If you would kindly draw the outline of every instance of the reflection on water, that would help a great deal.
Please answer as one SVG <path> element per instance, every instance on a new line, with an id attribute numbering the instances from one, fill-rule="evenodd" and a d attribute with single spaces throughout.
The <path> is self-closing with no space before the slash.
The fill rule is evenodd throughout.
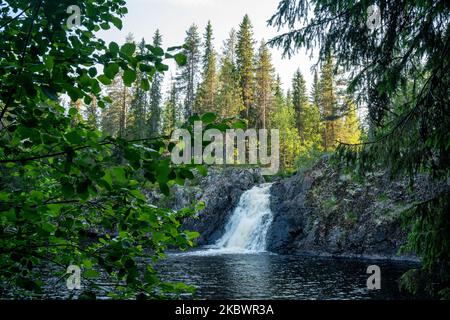
<path id="1" fill-rule="evenodd" d="M 284 256 L 267 253 L 255 253 L 227 254 L 211 251 L 202 251 L 185 254 L 169 254 L 164 262 L 159 265 L 158 269 L 162 278 L 167 281 L 181 281 L 197 287 L 196 297 L 202 299 L 409 299 L 414 297 L 404 292 L 400 292 L 398 288 L 398 280 L 402 273 L 412 266 L 404 263 L 383 261 L 336 259 L 305 256 Z M 371 275 L 366 274 L 367 266 L 377 264 L 381 269 L 381 290 L 367 290 L 366 285 L 367 278 Z"/>

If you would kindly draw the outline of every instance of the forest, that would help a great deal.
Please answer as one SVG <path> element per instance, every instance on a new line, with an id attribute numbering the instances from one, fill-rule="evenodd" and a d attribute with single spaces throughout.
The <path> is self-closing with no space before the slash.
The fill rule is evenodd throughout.
<path id="1" fill-rule="evenodd" d="M 126 0 L 32 0 L 5 0 L 0 5 L 0 297 L 16 299 L 45 299 L 49 290 L 42 270 L 49 269 L 65 280 L 68 265 L 82 266 L 84 287 L 80 298 L 95 299 L 100 290 L 111 299 L 157 299 L 172 298 L 195 291 L 191 285 L 176 281 L 165 281 L 159 277 L 155 264 L 165 258 L 167 249 L 189 250 L 201 234 L 183 228 L 183 221 L 205 208 L 201 201 L 176 211 L 148 200 L 147 191 L 157 191 L 169 197 L 175 187 L 195 182 L 198 176 L 207 176 L 212 168 L 194 163 L 178 165 L 171 163 L 170 154 L 175 144 L 169 137 L 176 128 L 192 131 L 194 122 L 200 119 L 209 128 L 223 130 L 234 128 L 280 129 L 280 170 L 277 177 L 266 177 L 267 181 L 286 178 L 308 169 L 326 157 L 337 171 L 346 170 L 364 180 L 367 174 L 376 170 L 385 170 L 391 179 L 408 178 L 412 183 L 420 174 L 445 187 L 435 189 L 431 197 L 416 202 L 402 214 L 408 236 L 405 248 L 420 257 L 421 265 L 405 273 L 401 280 L 410 292 L 424 291 L 433 297 L 450 298 L 450 210 L 449 206 L 450 90 L 449 82 L 450 5 L 447 1 L 415 0 L 375 0 L 380 12 L 381 24 L 373 30 L 367 22 L 369 1 L 281 0 L 267 23 L 280 31 L 273 39 L 255 39 L 251 17 L 243 12 L 240 25 L 232 26 L 222 46 L 215 47 L 214 20 L 201 27 L 193 23 L 185 33 L 184 44 L 165 43 L 163 31 L 158 29 L 146 39 L 135 39 L 130 33 L 123 43 L 107 42 L 97 36 L 97 32 L 123 28 L 122 19 L 128 13 Z M 308 87 L 300 68 L 294 68 L 290 84 L 284 85 L 272 61 L 272 50 L 281 49 L 287 59 L 302 48 L 318 51 L 312 86 Z M 70 6 L 77 6 L 82 12 L 82 24 L 73 28 L 66 23 Z M 99 285 L 98 280 L 108 278 L 109 288 Z"/>
<path id="2" fill-rule="evenodd" d="M 142 77 L 139 72 L 129 88 L 122 83 L 123 72 L 107 70 L 112 79 L 101 77 L 102 82 L 113 102 L 108 104 L 100 111 L 94 100 L 86 106 L 81 99 L 73 104 L 89 125 L 112 136 L 128 139 L 137 139 L 149 136 L 168 135 L 191 116 L 212 112 L 223 118 L 239 118 L 245 120 L 249 128 L 280 129 L 282 138 L 280 148 L 283 169 L 287 171 L 295 169 L 299 165 L 298 161 L 310 162 L 322 153 L 334 151 L 339 142 L 354 144 L 361 141 L 362 132 L 353 98 L 345 92 L 348 84 L 342 73 L 334 74 L 335 62 L 330 54 L 323 66 L 315 72 L 313 87 L 308 89 L 300 69 L 293 74 L 291 88 L 285 93 L 282 87 L 281 80 L 271 61 L 270 49 L 264 38 L 258 43 L 252 35 L 252 26 L 249 16 L 245 15 L 237 30 L 232 28 L 219 54 L 213 44 L 214 35 L 212 22 L 208 22 L 201 37 L 198 27 L 194 23 L 186 32 L 184 54 L 187 58 L 187 64 L 179 68 L 170 81 L 170 88 L 167 93 L 162 92 L 162 75 L 155 75 L 147 92 L 140 87 Z M 145 55 L 147 51 L 145 38 L 136 43 L 130 33 L 126 41 L 136 47 L 137 54 Z M 157 47 L 161 47 L 163 35 L 157 29 L 150 45 Z"/>

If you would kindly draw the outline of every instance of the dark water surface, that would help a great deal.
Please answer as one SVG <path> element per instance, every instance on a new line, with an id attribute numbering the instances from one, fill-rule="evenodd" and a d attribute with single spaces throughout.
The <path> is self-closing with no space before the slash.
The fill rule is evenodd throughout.
<path id="1" fill-rule="evenodd" d="M 398 280 L 402 273 L 415 265 L 397 262 L 316 257 L 308 256 L 285 256 L 266 253 L 240 254 L 207 254 L 200 252 L 192 254 L 168 254 L 164 262 L 158 267 L 161 277 L 167 281 L 181 281 L 197 287 L 196 298 L 203 299 L 410 299 L 415 297 L 398 290 Z M 381 272 L 381 290 L 368 290 L 366 283 L 369 276 L 366 272 L 368 265 L 379 265 Z"/>

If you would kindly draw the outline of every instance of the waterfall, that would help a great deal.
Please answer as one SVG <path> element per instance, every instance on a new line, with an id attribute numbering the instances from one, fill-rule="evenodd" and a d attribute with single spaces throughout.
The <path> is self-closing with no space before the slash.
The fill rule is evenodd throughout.
<path id="1" fill-rule="evenodd" d="M 241 196 L 238 205 L 232 214 L 226 226 L 224 235 L 216 242 L 216 246 L 220 249 L 227 252 L 262 252 L 266 250 L 266 238 L 268 230 L 272 222 L 273 217 L 270 208 L 270 190 L 271 184 L 264 184 L 245 191 Z"/>

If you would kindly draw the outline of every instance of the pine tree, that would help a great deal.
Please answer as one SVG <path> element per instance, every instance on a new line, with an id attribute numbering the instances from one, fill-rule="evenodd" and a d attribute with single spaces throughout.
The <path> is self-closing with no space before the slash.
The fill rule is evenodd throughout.
<path id="1" fill-rule="evenodd" d="M 100 116 L 97 104 L 97 100 L 95 96 L 92 96 L 92 100 L 90 104 L 86 106 L 84 111 L 86 122 L 90 127 L 94 129 L 98 129 L 99 127 L 99 121 Z"/>
<path id="2" fill-rule="evenodd" d="M 198 27 L 193 23 L 186 33 L 184 54 L 187 56 L 187 63 L 181 70 L 181 74 L 179 78 L 179 88 L 184 92 L 184 116 L 186 119 L 193 114 L 194 108 L 196 90 L 198 85 L 199 71 L 201 57 L 200 54 L 200 45 L 201 41 L 198 32 Z"/>
<path id="3" fill-rule="evenodd" d="M 245 119 L 251 120 L 250 123 L 254 123 L 254 119 L 250 119 L 254 102 L 255 91 L 254 58 L 254 44 L 252 26 L 248 15 L 245 15 L 239 27 L 239 30 L 237 35 L 238 41 L 236 50 L 238 71 L 240 77 L 242 92 L 242 97 L 245 109 L 243 110 L 242 115 Z"/>
<path id="4" fill-rule="evenodd" d="M 129 124 L 129 131 L 133 138 L 144 138 L 146 135 L 146 120 L 148 108 L 148 93 L 141 88 L 141 81 L 143 78 L 143 74 L 140 72 L 138 72 L 132 91 L 133 96 L 131 101 L 130 110 L 129 110 L 133 117 L 134 122 Z M 145 55 L 146 51 L 147 50 L 145 46 L 146 44 L 144 39 L 142 39 L 138 47 L 138 55 Z"/>
<path id="5" fill-rule="evenodd" d="M 224 43 L 224 45 L 219 74 L 219 84 L 217 102 L 217 112 L 222 117 L 237 117 L 244 108 L 242 97 L 242 91 L 240 85 L 239 75 L 236 64 L 236 49 L 237 39 L 236 32 L 233 28 L 229 34 L 228 38 Z"/>
<path id="6" fill-rule="evenodd" d="M 319 108 L 320 102 L 320 84 L 317 69 L 316 71 L 315 69 L 314 74 L 313 82 L 311 90 L 310 102 L 318 108 Z"/>
<path id="7" fill-rule="evenodd" d="M 101 124 L 103 131 L 112 136 L 126 138 L 127 136 L 127 126 L 129 123 L 133 123 L 133 119 L 132 114 L 130 114 L 128 108 L 131 104 L 133 96 L 130 88 L 125 86 L 122 79 L 122 72 L 120 72 L 115 77 L 111 85 L 107 87 L 108 94 L 112 102 L 103 109 L 102 110 L 102 117 Z"/>
<path id="8" fill-rule="evenodd" d="M 172 132 L 178 125 L 180 117 L 178 97 L 178 90 L 176 85 L 176 81 L 172 78 L 172 83 L 165 102 L 164 104 L 163 113 L 162 118 L 163 116 L 163 124 L 162 131 L 164 135 L 170 135 Z"/>
<path id="9" fill-rule="evenodd" d="M 204 43 L 205 51 L 203 57 L 203 80 L 199 87 L 197 94 L 195 105 L 195 112 L 199 114 L 207 112 L 217 112 L 217 89 L 218 85 L 217 66 L 216 67 L 217 62 L 216 53 L 212 42 L 213 40 L 213 29 L 210 21 L 208 21 L 204 37 Z"/>
<path id="10" fill-rule="evenodd" d="M 104 108 L 102 110 L 102 116 L 101 123 L 102 131 L 112 136 L 117 137 L 126 138 L 133 135 L 129 127 L 132 127 L 135 119 L 133 113 L 129 113 L 129 109 L 132 103 L 133 97 L 132 89 L 126 86 L 125 85 L 122 78 L 123 74 L 123 70 L 114 77 L 112 84 L 107 87 L 107 92 L 112 102 Z M 133 36 L 130 32 L 126 38 L 126 43 L 135 43 Z"/>
<path id="11" fill-rule="evenodd" d="M 264 40 L 262 40 L 258 53 L 256 71 L 256 99 L 255 114 L 257 118 L 256 123 L 257 127 L 265 129 L 268 125 L 268 113 L 272 110 L 274 78 L 274 68 L 271 61 L 271 56 Z"/>
<path id="12" fill-rule="evenodd" d="M 150 114 L 149 121 L 150 135 L 156 135 L 160 132 L 161 112 L 161 103 L 162 99 L 161 86 L 164 80 L 164 76 L 160 73 L 156 73 L 153 77 L 150 90 Z M 160 47 L 162 44 L 162 37 L 158 28 L 154 33 L 152 45 L 155 47 Z"/>
<path id="13" fill-rule="evenodd" d="M 336 120 L 338 119 L 337 110 L 337 100 L 334 76 L 334 67 L 333 60 L 330 54 L 329 54 L 325 63 L 321 71 L 320 88 L 320 109 L 322 121 L 324 122 L 323 131 L 323 143 L 325 151 L 333 150 L 336 145 Z"/>
<path id="14" fill-rule="evenodd" d="M 308 99 L 306 89 L 306 82 L 299 68 L 295 73 L 292 82 L 292 88 L 293 102 L 295 113 L 295 119 L 296 127 L 298 131 L 301 138 L 302 143 L 305 144 L 304 116 L 309 103 L 308 104 Z"/>
<path id="15" fill-rule="evenodd" d="M 205 29 L 204 38 L 204 53 L 202 59 L 203 74 L 204 76 L 206 72 L 210 66 L 210 58 L 214 53 L 214 48 L 213 41 L 214 39 L 213 34 L 213 30 L 212 25 L 210 20 L 209 20 Z"/>

